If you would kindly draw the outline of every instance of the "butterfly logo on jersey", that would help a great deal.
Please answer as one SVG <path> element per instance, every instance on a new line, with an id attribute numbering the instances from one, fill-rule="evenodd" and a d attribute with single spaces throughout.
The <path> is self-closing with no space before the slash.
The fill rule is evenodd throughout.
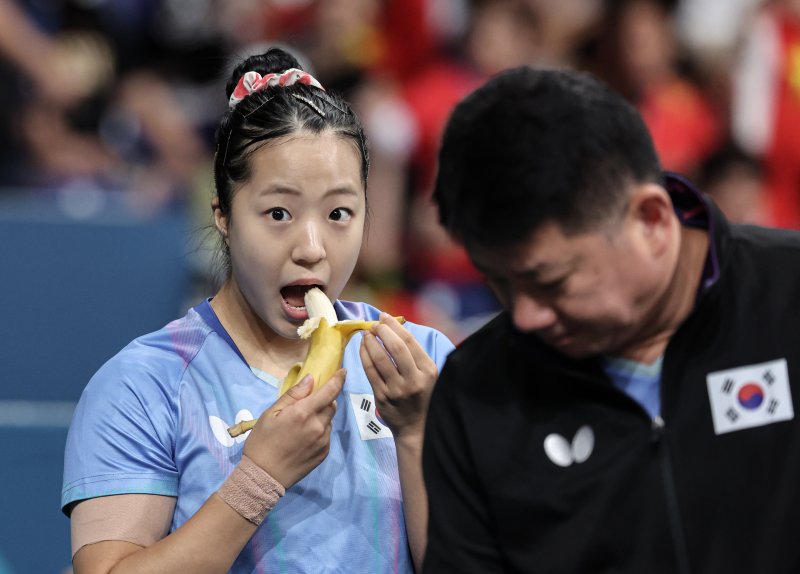
<path id="1" fill-rule="evenodd" d="M 219 417 L 211 415 L 209 421 L 212 432 L 217 441 L 225 447 L 231 447 L 235 444 L 243 442 L 251 434 L 249 430 L 243 434 L 234 438 L 230 436 L 227 429 L 232 425 L 227 423 Z M 237 414 L 233 423 L 234 425 L 246 420 L 252 420 L 255 418 L 250 411 L 246 409 L 242 409 Z"/>
<path id="2" fill-rule="evenodd" d="M 785 358 L 773 361 L 715 372 L 707 375 L 707 384 L 715 433 L 716 435 L 793 419 L 793 406 L 789 383 L 787 363 Z"/>
<path id="3" fill-rule="evenodd" d="M 545 452 L 551 462 L 561 467 L 568 467 L 575 463 L 583 463 L 590 457 L 593 451 L 595 442 L 595 438 L 593 430 L 587 425 L 583 425 L 577 431 L 571 442 L 561 435 L 554 433 L 549 434 L 545 439 L 543 444 Z"/>

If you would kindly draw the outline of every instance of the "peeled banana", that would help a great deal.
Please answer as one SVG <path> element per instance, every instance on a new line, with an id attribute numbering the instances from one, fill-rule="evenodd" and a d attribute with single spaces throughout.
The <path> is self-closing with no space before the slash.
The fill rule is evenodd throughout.
<path id="1" fill-rule="evenodd" d="M 283 382 L 279 391 L 279 397 L 310 373 L 314 379 L 313 392 L 326 382 L 341 366 L 346 346 L 351 336 L 360 330 L 368 330 L 379 321 L 347 320 L 338 321 L 333 305 L 325 294 L 318 288 L 312 288 L 305 294 L 304 298 L 309 317 L 298 329 L 298 333 L 302 339 L 310 339 L 308 351 L 304 362 L 295 364 L 290 370 Z M 230 436 L 236 437 L 255 427 L 256 420 L 241 421 L 228 429 Z M 405 320 L 401 317 L 397 317 L 400 322 Z"/>

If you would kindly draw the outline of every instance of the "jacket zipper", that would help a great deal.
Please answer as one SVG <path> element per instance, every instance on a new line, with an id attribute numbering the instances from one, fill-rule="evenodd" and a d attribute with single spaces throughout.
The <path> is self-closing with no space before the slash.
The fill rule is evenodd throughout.
<path id="1" fill-rule="evenodd" d="M 689 557 L 683 523 L 678 505 L 676 488 L 674 483 L 672 467 L 667 446 L 663 439 L 665 424 L 662 416 L 657 416 L 651 420 L 651 439 L 657 450 L 665 493 L 668 517 L 677 559 L 678 573 L 683 574 L 690 574 Z"/>
<path id="2" fill-rule="evenodd" d="M 650 423 L 651 433 L 651 442 L 657 451 L 665 494 L 668 518 L 676 555 L 678 569 L 677 574 L 691 574 L 689 556 L 683 524 L 677 500 L 677 490 L 674 483 L 672 466 L 667 447 L 663 439 L 665 428 L 665 420 L 659 415 L 652 418 L 642 405 L 623 391 L 611 386 L 610 390 L 623 396 L 639 410 Z M 572 372 L 572 375 L 596 384 L 595 380 L 581 373 Z M 664 404 L 664 390 L 663 383 L 660 387 L 662 409 Z"/>

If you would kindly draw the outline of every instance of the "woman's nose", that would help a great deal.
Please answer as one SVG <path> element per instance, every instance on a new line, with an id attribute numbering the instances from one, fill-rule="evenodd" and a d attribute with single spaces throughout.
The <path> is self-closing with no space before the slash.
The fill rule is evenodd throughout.
<path id="1" fill-rule="evenodd" d="M 292 251 L 292 257 L 295 262 L 307 265 L 316 263 L 322 260 L 326 257 L 326 252 L 320 231 L 317 224 L 313 222 L 307 222 L 300 230 L 295 244 Z"/>

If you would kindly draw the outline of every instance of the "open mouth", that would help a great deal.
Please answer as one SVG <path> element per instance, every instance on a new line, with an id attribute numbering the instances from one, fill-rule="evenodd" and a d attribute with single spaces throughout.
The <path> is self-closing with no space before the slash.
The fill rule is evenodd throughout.
<path id="1" fill-rule="evenodd" d="M 280 292 L 286 304 L 291 308 L 298 311 L 305 311 L 305 294 L 311 289 L 316 287 L 324 291 L 324 287 L 319 284 L 305 284 L 301 285 L 289 285 L 281 288 Z"/>

